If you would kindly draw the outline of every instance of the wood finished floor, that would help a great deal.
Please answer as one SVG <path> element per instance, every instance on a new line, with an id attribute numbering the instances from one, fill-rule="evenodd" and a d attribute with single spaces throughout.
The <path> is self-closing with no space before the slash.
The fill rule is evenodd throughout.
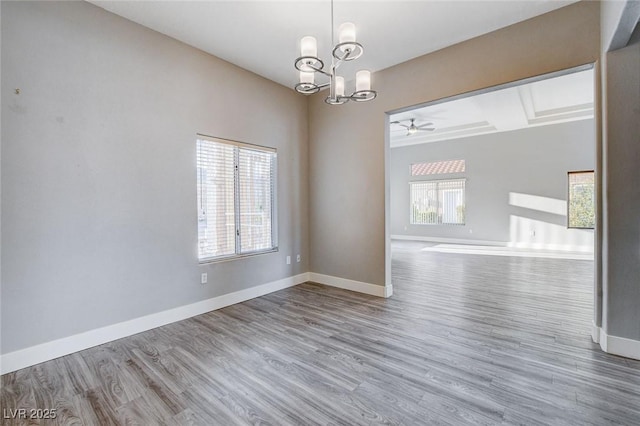
<path id="1" fill-rule="evenodd" d="M 627 425 L 640 424 L 640 362 L 606 354 L 590 341 L 592 261 L 470 255 L 419 251 L 426 244 L 402 242 L 393 245 L 393 298 L 383 299 L 309 283 L 100 346 L 2 376 L 1 404 L 4 418 L 10 408 L 57 408 L 58 419 L 40 424 L 193 424 L 208 425 L 257 424 L 426 424 Z M 1 424 L 25 424 L 29 422 L 3 419 Z"/>

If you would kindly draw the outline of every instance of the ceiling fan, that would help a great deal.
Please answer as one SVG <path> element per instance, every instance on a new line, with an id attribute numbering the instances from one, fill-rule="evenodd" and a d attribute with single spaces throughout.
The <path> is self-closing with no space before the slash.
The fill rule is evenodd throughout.
<path id="1" fill-rule="evenodd" d="M 406 137 L 412 135 L 420 131 L 432 131 L 436 128 L 428 126 L 433 126 L 433 123 L 429 122 L 416 126 L 414 122 L 416 118 L 410 118 L 412 119 L 407 119 L 396 121 L 391 122 L 390 124 L 396 124 L 407 129 Z M 402 121 L 410 121 L 409 125 L 400 123 Z"/>

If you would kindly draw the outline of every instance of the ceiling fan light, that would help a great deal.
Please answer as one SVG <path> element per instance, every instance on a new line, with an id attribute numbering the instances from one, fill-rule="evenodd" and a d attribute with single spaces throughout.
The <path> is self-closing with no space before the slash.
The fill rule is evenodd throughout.
<path id="1" fill-rule="evenodd" d="M 412 125 L 412 126 L 408 128 L 408 131 L 407 136 L 413 135 L 413 134 L 417 133 L 417 129 L 418 130 L 415 126 Z"/>
<path id="2" fill-rule="evenodd" d="M 317 57 L 317 41 L 315 37 L 311 36 L 306 36 L 301 39 L 300 45 L 301 47 L 301 56 L 303 57 L 308 56 L 313 57 Z"/>

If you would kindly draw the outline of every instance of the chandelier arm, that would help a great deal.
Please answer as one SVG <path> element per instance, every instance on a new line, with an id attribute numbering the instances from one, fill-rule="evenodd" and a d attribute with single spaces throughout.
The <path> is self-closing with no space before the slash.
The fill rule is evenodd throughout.
<path id="1" fill-rule="evenodd" d="M 351 51 L 345 53 L 345 55 L 341 57 L 334 57 L 335 60 L 331 60 L 334 62 L 334 68 L 336 69 L 343 63 L 348 61 L 353 52 Z"/>
<path id="2" fill-rule="evenodd" d="M 337 58 L 337 62 L 339 63 L 343 63 L 349 60 L 349 58 L 352 52 L 351 51 L 347 51 L 344 55 L 343 57 Z"/>
<path id="3" fill-rule="evenodd" d="M 331 60 L 335 63 L 333 67 L 337 69 L 340 65 L 344 63 L 346 61 L 343 59 L 333 59 Z"/>
<path id="4" fill-rule="evenodd" d="M 376 98 L 377 96 L 377 92 L 372 90 L 359 90 L 361 91 L 356 91 L 352 93 L 352 94 L 348 96 L 344 96 L 344 98 L 347 98 L 356 102 L 364 102 L 372 100 Z"/>
<path id="5" fill-rule="evenodd" d="M 322 74 L 328 77 L 331 77 L 331 74 L 327 72 L 320 68 L 318 68 L 312 65 L 307 65 L 307 67 L 312 69 L 314 71 Z"/>
<path id="6" fill-rule="evenodd" d="M 357 42 L 343 42 L 335 45 L 333 50 L 332 55 L 335 59 L 343 61 L 351 61 L 359 58 L 363 54 L 364 50 L 363 46 Z"/>
<path id="7" fill-rule="evenodd" d="M 322 60 L 314 56 L 303 56 L 298 58 L 297 58 L 294 64 L 295 68 L 300 71 L 307 72 L 312 72 L 308 70 L 311 70 L 321 69 L 325 66 Z"/>

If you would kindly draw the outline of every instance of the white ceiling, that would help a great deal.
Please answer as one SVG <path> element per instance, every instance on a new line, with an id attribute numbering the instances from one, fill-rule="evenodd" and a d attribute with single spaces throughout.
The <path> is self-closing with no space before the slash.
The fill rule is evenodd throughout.
<path id="1" fill-rule="evenodd" d="M 416 127 L 431 122 L 434 131 L 420 131 L 412 135 L 407 135 L 407 130 L 396 123 L 390 126 L 390 144 L 391 148 L 486 134 L 594 118 L 594 78 L 593 69 L 582 71 L 493 91 L 414 109 L 389 116 L 391 121 L 399 121 L 403 124 L 409 124 L 409 119 L 414 118 Z"/>
<path id="2" fill-rule="evenodd" d="M 166 1 L 150 0 L 122 1 L 90 0 L 90 2 L 121 16 L 207 52 L 283 85 L 293 88 L 298 77 L 293 64 L 299 53 L 299 39 L 307 34 L 318 38 L 318 54 L 327 64 L 331 55 L 330 0 L 314 1 Z M 451 0 L 447 1 L 427 0 L 401 1 L 334 0 L 335 29 L 343 22 L 350 21 L 356 24 L 358 40 L 366 50 L 361 58 L 339 70 L 349 81 L 358 69 L 380 70 L 442 48 L 533 17 L 573 3 L 578 0 L 527 0 L 491 1 L 479 0 L 467 1 Z"/>

